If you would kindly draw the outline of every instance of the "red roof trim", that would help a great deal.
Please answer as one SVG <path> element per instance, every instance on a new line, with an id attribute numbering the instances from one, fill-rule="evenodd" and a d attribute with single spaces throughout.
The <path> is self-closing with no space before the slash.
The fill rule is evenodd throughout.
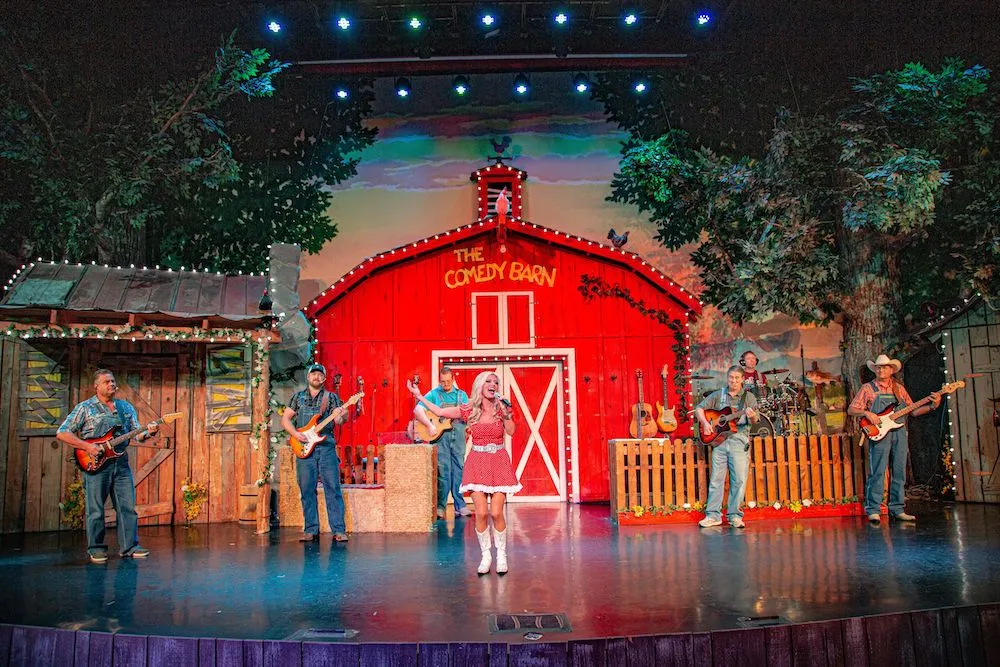
<path id="1" fill-rule="evenodd" d="M 302 310 L 309 319 L 314 319 L 336 301 L 371 275 L 412 257 L 419 257 L 477 236 L 483 235 L 497 227 L 497 217 L 492 217 L 456 228 L 368 257 L 328 287 Z M 507 222 L 508 233 L 519 234 L 588 254 L 630 267 L 635 273 L 666 293 L 684 307 L 698 315 L 702 312 L 702 303 L 697 297 L 636 254 L 581 237 L 550 229 L 522 219 L 514 219 Z"/>

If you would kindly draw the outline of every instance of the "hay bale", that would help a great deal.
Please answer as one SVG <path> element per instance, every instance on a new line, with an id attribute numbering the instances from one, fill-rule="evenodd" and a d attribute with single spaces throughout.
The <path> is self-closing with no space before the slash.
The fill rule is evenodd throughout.
<path id="1" fill-rule="evenodd" d="M 425 532 L 431 530 L 435 519 L 437 486 L 436 481 L 436 467 L 437 461 L 436 446 L 423 444 L 393 444 L 385 446 L 385 502 L 386 514 L 385 529 L 389 532 Z"/>

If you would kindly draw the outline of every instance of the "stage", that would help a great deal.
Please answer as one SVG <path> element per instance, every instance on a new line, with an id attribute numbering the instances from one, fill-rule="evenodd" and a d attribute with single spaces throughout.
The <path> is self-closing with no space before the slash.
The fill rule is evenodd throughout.
<path id="1" fill-rule="evenodd" d="M 279 529 L 263 537 L 238 524 L 140 528 L 141 542 L 153 552 L 146 561 L 111 559 L 105 566 L 87 563 L 83 533 L 53 533 L 3 537 L 0 558 L 0 622 L 102 633 L 263 640 L 328 641 L 342 637 L 341 643 L 530 643 L 521 632 L 490 633 L 489 614 L 564 613 L 570 631 L 542 631 L 535 653 L 546 643 L 584 640 L 684 633 L 732 634 L 717 631 L 959 607 L 959 622 L 973 605 L 997 623 L 1000 598 L 1000 505 L 911 504 L 917 524 L 887 522 L 877 527 L 860 518 L 748 522 L 746 529 L 700 528 L 695 525 L 613 528 L 605 505 L 509 504 L 510 574 L 476 577 L 478 558 L 471 519 L 450 517 L 429 534 L 355 534 L 347 544 L 334 544 L 327 533 L 317 543 L 299 544 L 296 531 Z M 979 646 L 995 646 L 998 640 L 983 621 Z M 926 638 L 914 620 L 910 636 L 917 649 Z M 11 642 L 9 626 L 2 641 Z M 882 618 L 909 619 L 910 614 Z"/>

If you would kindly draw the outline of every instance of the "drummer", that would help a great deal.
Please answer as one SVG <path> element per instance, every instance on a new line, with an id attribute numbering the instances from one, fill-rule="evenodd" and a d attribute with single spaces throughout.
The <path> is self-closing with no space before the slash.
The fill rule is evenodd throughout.
<path id="1" fill-rule="evenodd" d="M 752 392 L 759 399 L 764 398 L 768 391 L 765 374 L 760 373 L 756 370 L 758 362 L 758 358 L 753 351 L 747 350 L 742 353 L 739 359 L 739 363 L 744 372 L 743 389 Z"/>

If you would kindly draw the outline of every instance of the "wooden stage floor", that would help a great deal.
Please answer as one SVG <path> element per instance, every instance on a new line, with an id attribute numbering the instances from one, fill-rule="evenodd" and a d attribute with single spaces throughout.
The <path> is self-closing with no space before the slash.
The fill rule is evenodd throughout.
<path id="1" fill-rule="evenodd" d="M 597 638 L 714 631 L 772 623 L 786 624 L 1000 602 L 1000 506 L 941 504 L 910 505 L 919 516 L 916 524 L 887 523 L 875 527 L 860 518 L 749 522 L 744 530 L 686 525 L 616 528 L 610 523 L 606 505 L 509 505 L 511 573 L 504 577 L 474 575 L 478 554 L 471 520 L 448 518 L 429 534 L 355 534 L 347 545 L 333 544 L 327 534 L 319 543 L 299 544 L 294 529 L 258 536 L 239 524 L 140 529 L 141 542 L 153 552 L 146 561 L 112 559 L 100 566 L 85 562 L 83 534 L 55 533 L 3 537 L 0 546 L 0 623 L 127 634 L 274 640 L 309 637 L 310 630 L 350 629 L 354 642 L 526 642 L 521 633 L 492 634 L 487 620 L 490 613 L 565 613 L 571 632 L 543 632 L 543 643 Z M 997 643 L 998 637 L 983 635 L 985 644 Z"/>

